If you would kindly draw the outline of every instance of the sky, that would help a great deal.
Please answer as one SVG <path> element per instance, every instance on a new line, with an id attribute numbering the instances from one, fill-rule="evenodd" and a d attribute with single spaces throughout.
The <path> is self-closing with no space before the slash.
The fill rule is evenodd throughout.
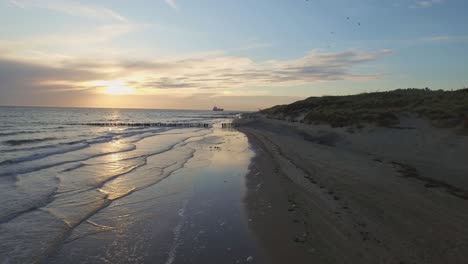
<path id="1" fill-rule="evenodd" d="M 255 110 L 279 104 L 289 103 L 312 96 L 342 95 L 407 88 L 425 88 L 450 90 L 468 87 L 468 0 L 181 0 L 106 0 L 82 1 L 60 0 L 0 0 L 0 105 L 177 109 L 210 109 L 215 105 L 232 110 Z"/>

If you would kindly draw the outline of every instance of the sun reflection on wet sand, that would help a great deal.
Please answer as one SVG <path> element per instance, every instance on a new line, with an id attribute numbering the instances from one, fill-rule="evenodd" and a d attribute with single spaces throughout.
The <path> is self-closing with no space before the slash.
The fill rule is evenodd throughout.
<path id="1" fill-rule="evenodd" d="M 126 259 L 157 260 L 162 263 L 170 257 L 176 263 L 180 257 L 189 257 L 199 263 L 203 263 L 207 255 L 220 262 L 234 262 L 247 253 L 260 260 L 254 240 L 250 235 L 242 201 L 245 189 L 244 176 L 248 170 L 250 159 L 254 154 L 249 148 L 247 138 L 238 132 L 216 128 L 209 134 L 192 138 L 161 155 L 149 156 L 146 165 L 106 183 L 99 191 L 112 199 L 121 198 L 113 201 L 109 206 L 93 216 L 88 220 L 103 226 L 111 226 L 116 228 L 96 233 L 96 226 L 87 224 L 79 226 L 72 236 L 81 236 L 71 244 L 63 247 L 52 263 L 60 263 L 70 259 L 75 264 L 84 256 L 72 250 L 79 247 L 92 258 L 113 262 L 118 261 L 118 256 L 125 256 Z M 119 164 L 125 156 L 111 154 L 101 160 Z M 227 253 L 207 250 L 214 247 L 232 249 Z M 149 142 L 138 142 L 137 147 L 150 148 Z M 129 252 L 128 248 L 133 248 L 135 252 Z M 181 218 L 181 208 L 184 212 Z"/>

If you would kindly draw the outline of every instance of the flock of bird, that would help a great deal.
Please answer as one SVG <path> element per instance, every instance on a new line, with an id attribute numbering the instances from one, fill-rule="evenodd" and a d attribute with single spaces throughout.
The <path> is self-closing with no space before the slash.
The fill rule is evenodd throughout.
<path id="1" fill-rule="evenodd" d="M 361 22 L 358 21 L 356 24 L 360 27 L 361 26 Z M 349 17 L 350 16 L 346 17 L 346 20 L 350 21 L 352 19 Z M 335 32 L 333 31 L 330 32 L 331 35 L 335 35 Z M 329 49 L 331 46 L 331 44 L 326 45 L 328 46 Z M 307 2 L 309 2 L 309 0 L 304 0 Z"/>

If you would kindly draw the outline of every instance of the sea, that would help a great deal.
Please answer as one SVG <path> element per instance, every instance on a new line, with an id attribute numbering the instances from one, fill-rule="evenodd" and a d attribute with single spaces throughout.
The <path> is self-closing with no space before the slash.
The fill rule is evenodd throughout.
<path id="1" fill-rule="evenodd" d="M 220 217 L 221 221 L 232 221 L 233 240 L 243 231 L 248 236 L 241 205 L 242 195 L 237 193 L 244 184 L 241 178 L 245 175 L 251 156 L 246 138 L 238 132 L 219 130 L 220 124 L 239 116 L 239 112 L 169 110 L 111 109 L 13 107 L 0 107 L 0 263 L 83 263 L 177 263 L 175 250 L 180 243 L 181 230 L 191 207 L 194 217 L 205 211 L 207 219 L 226 205 L 220 203 L 218 209 L 214 209 L 217 199 L 206 195 L 212 191 L 212 196 L 226 184 L 225 197 L 236 197 L 237 205 L 230 204 L 233 209 Z M 184 234 L 190 237 L 207 236 L 207 242 L 213 239 L 202 227 Z M 227 177 L 219 181 L 219 187 L 212 184 L 222 176 L 232 177 L 234 184 L 226 185 Z M 213 209 L 208 209 L 206 203 L 195 197 L 205 197 L 207 201 L 212 201 Z M 240 245 L 248 244 L 246 237 L 237 239 Z M 238 254 L 233 259 L 240 257 L 246 249 L 240 246 Z M 197 195 L 194 186 L 206 189 Z M 150 226 L 149 231 L 144 231 L 141 223 Z M 237 164 L 232 155 L 237 151 Z M 212 220 L 203 220 L 202 226 Z M 120 237 L 123 244 L 116 244 Z M 202 175 L 195 180 L 193 175 Z M 236 246 L 225 245 L 230 249 Z"/>

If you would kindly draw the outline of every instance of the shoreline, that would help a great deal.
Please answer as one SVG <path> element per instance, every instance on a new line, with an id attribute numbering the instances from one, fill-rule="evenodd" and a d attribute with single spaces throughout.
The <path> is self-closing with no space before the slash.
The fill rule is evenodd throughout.
<path id="1" fill-rule="evenodd" d="M 274 162 L 270 152 L 268 152 L 262 142 L 253 134 L 239 128 L 248 138 L 251 146 L 256 155 L 252 158 L 246 180 L 247 191 L 244 200 L 249 221 L 249 226 L 259 241 L 264 251 L 267 252 L 267 263 L 289 263 L 293 261 L 296 263 L 307 263 L 311 260 L 310 255 L 314 249 L 308 247 L 303 243 L 304 235 L 307 232 L 305 226 L 306 220 L 306 216 L 299 212 L 294 213 L 297 204 L 295 200 L 295 193 L 302 191 L 281 172 L 278 164 Z"/>
<path id="2" fill-rule="evenodd" d="M 248 147 L 247 139 L 240 132 L 224 130 L 215 127 L 210 134 L 197 138 L 192 138 L 184 143 L 195 151 L 182 167 L 158 183 L 120 199 L 107 208 L 94 215 L 87 221 L 76 228 L 58 252 L 47 260 L 51 263 L 78 263 L 84 261 L 99 262 L 101 258 L 111 262 L 119 262 L 118 255 L 128 258 L 122 263 L 204 263 L 221 262 L 243 263 L 250 259 L 257 263 L 268 263 L 263 261 L 264 255 L 249 229 L 242 199 L 245 192 L 245 176 L 252 153 Z M 133 248 L 135 252 L 130 252 L 128 248 Z"/>
<path id="3" fill-rule="evenodd" d="M 448 131 L 419 126 L 414 130 L 404 130 L 370 127 L 361 131 L 347 132 L 345 128 L 332 128 L 325 126 L 310 126 L 256 117 L 251 120 L 238 120 L 236 129 L 247 135 L 249 142 L 257 154 L 252 161 L 247 179 L 246 207 L 250 219 L 249 226 L 256 235 L 273 263 L 285 263 L 292 260 L 296 263 L 399 263 L 465 263 L 468 258 L 468 228 L 465 224 L 468 220 L 466 193 L 467 181 L 459 172 L 468 171 L 462 159 L 451 157 L 468 146 L 467 137 Z M 415 160 L 410 159 L 412 152 L 405 154 L 406 147 L 393 142 L 394 148 L 383 140 L 390 132 L 396 141 L 400 140 L 420 153 Z M 411 141 L 420 137 L 428 140 L 411 145 Z M 446 145 L 441 140 L 449 140 L 452 144 Z M 430 152 L 434 147 L 438 147 L 438 152 Z M 441 171 L 445 171 L 445 175 L 437 175 Z"/>

